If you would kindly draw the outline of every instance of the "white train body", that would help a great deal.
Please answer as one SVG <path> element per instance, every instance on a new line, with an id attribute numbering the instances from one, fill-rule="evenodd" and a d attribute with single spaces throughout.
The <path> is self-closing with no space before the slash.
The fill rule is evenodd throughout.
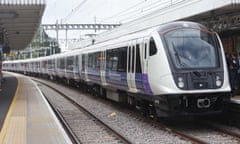
<path id="1" fill-rule="evenodd" d="M 226 102 L 230 100 L 230 88 L 226 63 L 223 49 L 219 38 L 216 33 L 209 30 L 200 24 L 189 22 L 174 22 L 131 34 L 104 42 L 94 44 L 94 45 L 69 52 L 59 54 L 35 59 L 9 61 L 5 61 L 3 69 L 7 70 L 48 76 L 52 78 L 57 77 L 61 79 L 65 79 L 68 83 L 73 82 L 87 85 L 97 91 L 100 95 L 104 95 L 109 98 L 116 101 L 124 101 L 122 97 L 127 97 L 127 102 L 132 104 L 132 98 L 137 106 L 143 107 L 147 104 L 152 104 L 158 116 L 179 115 L 191 115 L 200 114 L 217 113 L 222 111 Z"/>

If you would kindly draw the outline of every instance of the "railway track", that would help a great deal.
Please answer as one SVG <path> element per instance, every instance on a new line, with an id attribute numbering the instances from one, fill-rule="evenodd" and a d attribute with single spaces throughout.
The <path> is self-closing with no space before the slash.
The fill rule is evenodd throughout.
<path id="1" fill-rule="evenodd" d="M 149 119 L 142 116 L 136 116 L 134 111 L 129 117 L 133 118 L 134 119 L 139 122 L 146 123 L 152 127 L 154 132 L 157 128 L 160 131 L 165 131 L 170 135 L 174 135 L 183 140 L 184 141 L 186 141 L 182 143 L 197 143 L 201 144 L 210 143 L 240 143 L 240 141 L 238 135 L 237 137 L 235 132 L 228 130 L 228 132 L 222 130 L 225 128 L 218 129 L 217 126 L 211 125 L 203 122 L 200 127 L 198 127 L 199 123 L 197 124 L 188 125 L 184 124 L 177 124 L 177 126 L 173 126 L 170 124 L 163 124 L 161 121 L 159 122 L 154 121 Z M 68 123 L 72 124 L 70 127 L 74 130 L 76 126 L 73 125 L 78 125 L 80 126 L 78 127 L 82 127 L 86 126 L 85 129 L 91 130 L 90 134 L 82 135 L 80 134 L 79 130 L 77 130 L 76 135 L 81 135 L 84 142 L 80 140 L 79 141 L 83 143 L 137 143 L 139 142 L 136 142 L 127 135 L 129 134 L 125 134 L 118 136 L 114 136 L 119 134 L 110 134 L 111 135 L 106 138 L 112 137 L 116 139 L 116 141 L 115 142 L 111 141 L 112 142 L 96 139 L 98 140 L 93 140 L 90 137 L 91 141 L 86 141 L 86 137 L 89 137 L 86 135 L 92 135 L 92 131 L 94 128 L 93 129 L 88 127 L 87 125 L 94 125 L 89 123 L 85 123 L 83 126 L 79 124 L 78 120 L 79 122 L 83 121 L 81 117 L 76 115 L 74 111 L 66 110 L 68 111 L 62 111 L 61 114 L 64 117 L 70 117 L 69 120 L 65 120 L 69 122 Z M 57 89 L 61 89 L 61 88 L 53 86 L 51 86 L 47 84 L 49 86 L 44 86 L 46 82 L 42 81 L 41 82 L 40 87 L 48 87 L 49 91 L 53 91 L 59 95 L 63 96 L 74 105 L 78 108 L 78 104 L 74 101 L 81 98 L 75 98 L 75 100 L 73 100 L 73 95 L 71 99 L 68 95 L 72 95 L 67 92 L 61 92 Z M 58 109 L 62 107 L 69 107 L 67 106 L 66 106 L 65 102 L 61 102 L 65 105 L 55 106 L 59 108 L 56 109 Z M 90 118 L 91 120 L 89 121 L 97 121 L 95 122 L 101 121 L 101 117 L 100 120 Z M 56 98 L 52 98 L 55 103 L 59 103 L 59 100 L 56 100 Z M 103 130 L 109 134 L 111 130 Z M 146 139 L 148 138 L 142 137 L 142 139 Z M 145 141 L 142 143 L 147 143 L 149 142 Z M 173 142 L 174 140 L 170 140 L 168 141 Z M 55 89 L 56 90 L 49 90 L 51 89 Z M 50 93 L 54 93 L 52 92 L 47 92 Z M 71 123 L 77 122 L 74 124 Z M 106 128 L 102 128 L 100 129 L 104 129 Z M 72 87 L 71 90 L 73 90 Z M 103 136 L 106 137 L 106 135 Z M 158 133 L 160 132 L 155 132 Z"/>
<path id="2" fill-rule="evenodd" d="M 240 142 L 240 129 L 233 127 L 227 126 L 222 124 L 218 124 L 205 121 L 200 121 L 200 123 L 197 119 L 196 122 L 184 123 L 181 124 L 179 123 L 174 126 L 170 124 L 167 124 L 169 127 L 181 135 L 183 135 L 192 139 L 192 142 L 200 143 L 205 144 L 211 143 L 212 144 L 217 144 L 221 143 L 226 144 L 230 143 L 233 144 L 239 144 Z"/>
<path id="3" fill-rule="evenodd" d="M 128 144 L 133 143 L 120 134 L 107 124 L 97 117 L 92 114 L 92 113 L 72 100 L 68 98 L 65 94 L 58 90 L 35 79 L 35 80 L 40 88 L 47 99 L 51 104 L 54 109 L 55 112 L 57 112 L 58 116 L 61 120 L 67 127 L 68 132 L 71 136 L 73 143 L 105 143 Z M 63 107 L 61 104 L 65 104 L 64 105 L 64 109 L 60 107 Z M 67 110 L 65 109 L 67 106 Z M 61 97 L 58 96 L 60 95 Z"/>

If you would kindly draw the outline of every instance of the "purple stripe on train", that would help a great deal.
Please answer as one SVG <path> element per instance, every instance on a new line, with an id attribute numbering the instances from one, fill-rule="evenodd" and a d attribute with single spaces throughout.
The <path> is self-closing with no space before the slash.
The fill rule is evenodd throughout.
<path id="1" fill-rule="evenodd" d="M 142 74 L 143 83 L 144 89 L 144 91 L 146 94 L 153 95 L 153 93 L 150 87 L 149 80 L 148 79 L 148 75 L 146 74 Z"/>
<path id="2" fill-rule="evenodd" d="M 122 72 L 117 72 L 110 71 L 106 72 L 106 81 L 111 87 L 115 87 L 121 90 L 123 90 L 128 91 L 129 87 L 128 89 L 127 74 L 128 73 Z M 148 79 L 148 75 L 146 74 L 136 73 L 135 75 L 135 79 L 136 87 L 140 93 L 151 95 L 153 95 L 153 93 L 150 87 L 150 85 Z M 94 81 L 99 84 L 101 83 L 100 73 L 95 71 L 88 71 L 88 78 Z"/>

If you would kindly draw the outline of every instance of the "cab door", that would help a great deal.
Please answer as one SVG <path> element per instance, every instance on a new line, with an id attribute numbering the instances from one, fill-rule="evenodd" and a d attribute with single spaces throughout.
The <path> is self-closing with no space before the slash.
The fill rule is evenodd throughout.
<path id="1" fill-rule="evenodd" d="M 136 41 L 131 41 L 133 42 L 130 42 L 128 46 L 127 59 L 127 81 L 130 93 L 131 92 L 137 92 L 135 77 L 136 71 Z"/>

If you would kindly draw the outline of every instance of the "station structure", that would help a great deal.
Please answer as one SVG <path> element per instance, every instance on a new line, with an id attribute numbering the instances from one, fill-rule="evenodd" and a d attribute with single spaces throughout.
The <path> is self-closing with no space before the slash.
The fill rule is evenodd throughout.
<path id="1" fill-rule="evenodd" d="M 66 143 L 70 143 L 70 141 L 63 130 L 60 125 L 36 84 L 29 79 L 21 75 L 5 73 L 6 82 L 3 83 L 3 89 L 0 93 L 0 143 Z M 223 43 L 226 52 L 235 53 L 240 52 L 240 0 L 185 0 L 177 0 L 175 1 L 170 1 L 168 6 L 157 10 L 149 14 L 135 20 L 122 25 L 116 28 L 98 35 L 94 39 L 95 43 L 111 39 L 113 39 L 123 35 L 131 33 L 172 21 L 183 20 L 187 20 L 199 22 L 211 28 L 219 33 Z M 45 0 L 2 0 L 0 3 L 0 48 L 1 52 L 9 48 L 12 50 L 23 50 L 31 41 L 40 24 L 46 4 Z M 92 38 L 72 46 L 80 47 L 85 45 L 92 44 Z"/>
<path id="2" fill-rule="evenodd" d="M 45 0 L 1 0 L 0 3 L 0 45 L 5 48 L 7 47 L 13 50 L 22 50 L 26 48 L 33 38 L 34 35 L 41 23 L 41 21 L 46 4 Z"/>

